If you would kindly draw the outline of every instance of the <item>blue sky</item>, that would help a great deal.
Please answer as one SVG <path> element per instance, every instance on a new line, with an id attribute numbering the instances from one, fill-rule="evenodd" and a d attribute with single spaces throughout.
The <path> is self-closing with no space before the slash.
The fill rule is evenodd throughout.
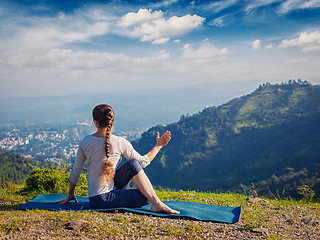
<path id="1" fill-rule="evenodd" d="M 50 1 L 43 0 L 10 1 L 2 0 L 0 4 L 0 78 L 1 84 L 0 97 L 21 97 L 55 95 L 78 93 L 136 91 L 141 90 L 175 88 L 206 83 L 210 84 L 253 82 L 257 85 L 265 82 L 278 83 L 300 78 L 316 84 L 320 84 L 320 0 L 262 0 L 186 1 L 173 0 L 161 1 Z"/>

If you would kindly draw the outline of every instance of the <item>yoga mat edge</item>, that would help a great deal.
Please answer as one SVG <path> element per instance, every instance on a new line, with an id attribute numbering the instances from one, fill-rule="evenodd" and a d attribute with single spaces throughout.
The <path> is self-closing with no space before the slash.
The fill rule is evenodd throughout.
<path id="1" fill-rule="evenodd" d="M 150 204 L 144 206 L 132 208 L 120 207 L 116 208 L 100 209 L 91 209 L 88 197 L 77 196 L 78 204 L 73 201 L 65 204 L 58 204 L 57 201 L 64 199 L 68 196 L 64 194 L 39 194 L 38 196 L 17 208 L 18 210 L 33 209 L 44 209 L 58 211 L 101 211 L 108 212 L 117 210 L 122 211 L 126 211 L 134 213 L 150 215 L 161 217 L 189 218 L 201 221 L 207 221 L 229 223 L 237 223 L 240 219 L 242 206 L 238 207 L 224 207 L 206 204 L 190 202 L 178 201 L 165 201 L 163 202 L 172 208 L 180 211 L 179 215 L 174 214 L 156 213 L 150 211 Z"/>

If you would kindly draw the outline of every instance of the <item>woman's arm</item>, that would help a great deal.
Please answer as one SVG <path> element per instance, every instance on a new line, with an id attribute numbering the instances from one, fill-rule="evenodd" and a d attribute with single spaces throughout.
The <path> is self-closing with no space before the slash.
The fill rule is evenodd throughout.
<path id="1" fill-rule="evenodd" d="M 70 174 L 69 179 L 69 190 L 67 199 L 62 200 L 58 201 L 58 204 L 63 204 L 68 202 L 71 200 L 75 200 L 73 201 L 78 202 L 75 196 L 75 188 L 80 176 L 81 172 L 83 168 L 84 163 L 86 159 L 84 154 L 81 148 L 81 143 L 78 149 L 76 159 Z"/>
<path id="2" fill-rule="evenodd" d="M 163 137 L 159 137 L 159 132 L 157 132 L 157 139 L 156 137 L 157 142 L 153 149 L 148 153 L 146 155 L 148 158 L 150 162 L 154 159 L 160 150 L 160 149 L 166 145 L 167 145 L 171 138 L 171 134 L 170 131 L 166 131 L 162 136 Z"/>
<path id="3" fill-rule="evenodd" d="M 76 184 L 73 184 L 70 180 L 69 185 L 69 191 L 67 199 L 62 200 L 58 201 L 58 204 L 64 204 L 72 200 L 75 200 L 73 201 L 78 202 L 75 195 L 74 191 L 75 191 Z"/>
<path id="4" fill-rule="evenodd" d="M 139 163 L 143 168 L 147 166 L 155 157 L 163 146 L 164 146 L 170 141 L 171 137 L 171 133 L 167 130 L 163 135 L 162 137 L 159 137 L 159 133 L 157 131 L 157 136 L 156 140 L 157 142 L 153 149 L 148 153 L 143 156 L 140 155 L 133 147 L 129 141 L 121 137 L 120 138 L 119 149 L 122 155 L 128 160 L 138 160 Z"/>

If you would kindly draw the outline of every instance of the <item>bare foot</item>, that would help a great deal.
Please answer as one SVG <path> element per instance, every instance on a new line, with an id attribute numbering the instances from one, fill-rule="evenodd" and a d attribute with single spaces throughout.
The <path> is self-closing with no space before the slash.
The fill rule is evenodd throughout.
<path id="1" fill-rule="evenodd" d="M 150 211 L 153 212 L 165 213 L 172 214 L 180 214 L 180 212 L 172 209 L 166 205 L 162 202 L 158 203 L 160 204 L 156 204 L 152 205 Z"/>

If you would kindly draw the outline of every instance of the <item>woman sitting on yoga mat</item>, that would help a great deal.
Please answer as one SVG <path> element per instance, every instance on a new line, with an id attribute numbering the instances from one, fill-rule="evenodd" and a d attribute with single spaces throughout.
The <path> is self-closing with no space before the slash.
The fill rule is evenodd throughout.
<path id="1" fill-rule="evenodd" d="M 171 139 L 171 135 L 169 131 L 165 132 L 161 138 L 157 132 L 156 145 L 150 152 L 143 156 L 136 152 L 128 140 L 111 134 L 114 120 L 114 110 L 108 105 L 102 104 L 97 106 L 93 110 L 93 122 L 97 128 L 97 132 L 84 138 L 80 144 L 75 162 L 70 175 L 69 193 L 67 198 L 58 202 L 60 204 L 64 204 L 72 200 L 77 201 L 74 191 L 84 165 L 85 160 L 87 160 L 87 172 L 89 201 L 92 208 L 99 208 L 134 207 L 151 203 L 151 211 L 168 213 L 179 214 L 179 211 L 173 210 L 162 202 L 157 196 L 147 176 L 142 168 L 146 167 L 155 157 L 161 148 L 165 146 Z M 121 161 L 122 155 L 129 160 L 117 170 L 115 170 Z M 131 178 L 138 189 L 127 189 Z"/>

